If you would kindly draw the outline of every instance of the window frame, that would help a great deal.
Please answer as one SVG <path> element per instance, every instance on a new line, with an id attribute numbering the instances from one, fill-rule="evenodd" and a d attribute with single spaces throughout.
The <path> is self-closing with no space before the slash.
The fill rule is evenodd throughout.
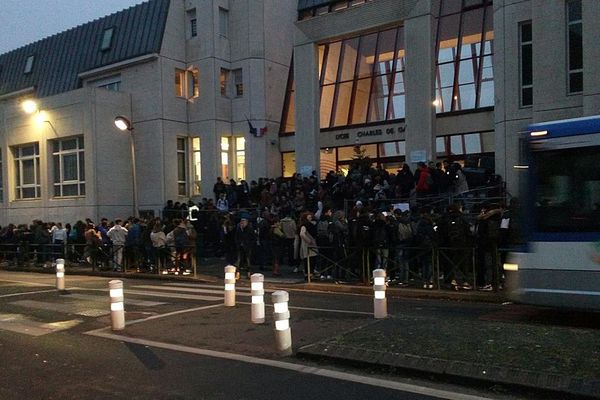
<path id="1" fill-rule="evenodd" d="M 226 8 L 222 7 L 218 7 L 219 23 L 219 35 L 225 38 L 227 38 L 229 34 L 229 10 Z"/>
<path id="2" fill-rule="evenodd" d="M 519 88 L 520 108 L 529 108 L 533 106 L 533 38 L 532 21 L 530 20 L 519 22 L 518 28 L 519 48 Z M 525 48 L 528 48 L 530 65 L 529 68 L 529 72 L 524 70 L 524 62 L 525 58 L 524 53 Z M 526 42 L 523 38 L 523 28 L 529 26 L 531 38 Z M 524 101 L 524 90 L 531 90 L 531 102 L 526 105 Z M 532 76 L 530 77 L 531 83 L 529 84 L 523 84 L 525 72 L 527 72 Z"/>
<path id="3" fill-rule="evenodd" d="M 565 3 L 566 37 L 566 47 L 567 85 L 567 95 L 583 94 L 583 19 L 582 8 L 583 6 L 581 0 L 567 0 Z M 571 48 L 572 41 L 571 28 L 578 25 L 580 26 L 580 41 L 579 46 L 581 54 L 577 55 L 582 59 L 576 60 L 581 64 L 581 68 L 575 68 L 571 65 L 576 61 L 571 58 L 572 46 Z M 580 13 L 580 19 L 571 19 L 570 10 L 570 4 L 574 4 L 579 3 Z M 573 90 L 571 80 L 574 75 L 581 75 L 581 88 L 578 90 Z"/>
<path id="4" fill-rule="evenodd" d="M 51 141 L 52 143 L 53 181 L 52 180 L 54 191 L 52 197 L 56 198 L 75 197 L 82 197 L 86 195 L 85 164 L 85 144 L 83 135 L 74 137 L 62 138 Z M 77 179 L 66 180 L 64 176 L 64 162 L 65 156 L 71 156 L 76 155 L 77 165 Z M 77 194 L 64 194 L 64 187 L 77 185 Z M 76 140 L 76 147 L 72 149 L 63 149 L 63 143 L 72 140 Z M 58 161 L 58 171 L 55 169 Z M 55 149 L 58 144 L 58 150 Z"/>
<path id="5" fill-rule="evenodd" d="M 41 198 L 41 180 L 40 157 L 40 146 L 39 142 L 17 145 L 12 147 L 14 165 L 15 169 L 15 200 L 35 200 Z M 23 184 L 23 162 L 33 160 L 33 176 L 34 182 L 30 184 Z M 34 189 L 34 196 L 30 197 L 24 197 L 23 192 L 28 189 Z M 33 155 L 23 155 L 23 150 L 30 147 L 33 148 Z"/>
<path id="6" fill-rule="evenodd" d="M 233 77 L 234 93 L 234 98 L 239 98 L 243 97 L 244 93 L 243 70 L 242 68 L 238 68 L 231 71 L 231 76 Z"/>
<path id="7" fill-rule="evenodd" d="M 25 74 L 29 74 L 32 72 L 35 61 L 35 56 L 33 53 L 26 58 L 26 60 L 23 73 Z"/>
<path id="8" fill-rule="evenodd" d="M 229 98 L 230 96 L 229 91 L 229 87 L 230 87 L 229 83 L 231 72 L 229 69 L 224 68 L 220 68 L 219 82 L 220 84 L 220 93 L 222 97 Z"/>
<path id="9" fill-rule="evenodd" d="M 188 196 L 189 180 L 188 155 L 188 137 L 177 137 L 176 140 L 177 179 L 177 196 L 184 197 Z M 183 166 L 183 171 L 179 169 Z M 183 172 L 183 176 L 179 173 Z M 180 149 L 180 144 L 182 145 Z"/>
<path id="10" fill-rule="evenodd" d="M 116 27 L 112 26 L 104 29 L 102 35 L 100 45 L 100 51 L 105 52 L 111 49 L 112 47 L 112 43 L 114 38 L 115 28 Z"/>

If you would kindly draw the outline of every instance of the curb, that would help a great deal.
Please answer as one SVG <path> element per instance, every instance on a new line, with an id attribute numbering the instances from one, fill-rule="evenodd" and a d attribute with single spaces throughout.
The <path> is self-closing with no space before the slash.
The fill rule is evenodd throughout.
<path id="1" fill-rule="evenodd" d="M 296 356 L 314 359 L 326 360 L 342 364 L 349 364 L 390 369 L 398 369 L 415 372 L 432 374 L 437 376 L 459 378 L 475 381 L 525 387 L 531 389 L 554 392 L 571 396 L 583 396 L 587 398 L 600 399 L 600 380 L 588 380 L 553 374 L 548 374 L 520 369 L 441 359 L 398 353 L 382 352 L 320 342 L 301 347 L 296 351 Z"/>

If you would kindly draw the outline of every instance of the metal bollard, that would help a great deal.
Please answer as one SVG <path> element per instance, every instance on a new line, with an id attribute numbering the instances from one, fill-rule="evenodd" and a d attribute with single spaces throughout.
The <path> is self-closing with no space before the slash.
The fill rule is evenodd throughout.
<path id="1" fill-rule="evenodd" d="M 65 263 L 64 259 L 57 259 L 56 262 L 56 286 L 57 290 L 62 291 L 66 290 L 65 289 Z"/>
<path id="2" fill-rule="evenodd" d="M 385 281 L 386 275 L 386 271 L 382 269 L 374 269 L 373 272 L 373 279 L 374 283 L 373 287 L 374 291 L 374 316 L 376 319 L 385 318 L 387 317 L 387 309 L 386 288 Z"/>
<path id="3" fill-rule="evenodd" d="M 225 282 L 224 289 L 224 305 L 230 307 L 235 306 L 236 302 L 235 279 L 236 267 L 232 265 L 229 265 L 224 268 L 225 272 L 225 276 L 224 281 Z"/>
<path id="4" fill-rule="evenodd" d="M 292 355 L 292 345 L 291 330 L 289 322 L 290 315 L 288 307 L 289 295 L 287 291 L 277 291 L 272 294 L 272 299 L 274 306 L 275 333 L 276 339 L 276 345 L 277 349 L 281 355 Z"/>
<path id="5" fill-rule="evenodd" d="M 251 276 L 251 294 L 252 298 L 251 311 L 251 322 L 255 324 L 261 324 L 265 322 L 265 314 L 264 291 L 264 277 L 262 274 L 256 273 Z"/>
<path id="6" fill-rule="evenodd" d="M 123 330 L 125 326 L 124 306 L 124 302 L 123 283 L 121 280 L 113 280 L 109 282 L 109 287 L 111 307 L 111 322 L 112 330 Z"/>

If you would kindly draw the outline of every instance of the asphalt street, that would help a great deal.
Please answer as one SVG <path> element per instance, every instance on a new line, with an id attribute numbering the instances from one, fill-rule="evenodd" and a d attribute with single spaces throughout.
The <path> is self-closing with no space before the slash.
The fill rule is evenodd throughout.
<path id="1" fill-rule="evenodd" d="M 437 383 L 370 371 L 333 366 L 279 355 L 275 347 L 270 294 L 276 287 L 266 292 L 266 323 L 257 325 L 250 322 L 250 293 L 248 287 L 238 287 L 237 306 L 224 308 L 222 285 L 148 281 L 138 279 L 124 280 L 127 327 L 122 331 L 111 331 L 107 277 L 67 276 L 66 293 L 57 292 L 53 275 L 0 271 L 0 356 L 3 366 L 0 376 L 0 399 L 311 399 L 458 399 L 471 400 L 488 398 L 501 399 L 517 398 L 489 391 L 485 388 L 468 388 L 447 382 Z M 291 291 L 289 304 L 294 349 L 331 338 L 373 322 L 373 300 L 370 296 L 297 291 Z M 498 305 L 412 299 L 394 299 L 388 306 L 397 313 L 426 313 L 443 319 L 462 314 L 482 316 L 498 312 Z"/>

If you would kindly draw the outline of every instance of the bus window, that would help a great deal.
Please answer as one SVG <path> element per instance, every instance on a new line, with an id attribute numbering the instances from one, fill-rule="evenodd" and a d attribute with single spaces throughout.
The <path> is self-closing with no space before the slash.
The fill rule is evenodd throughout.
<path id="1" fill-rule="evenodd" d="M 540 232 L 600 232 L 600 166 L 598 162 L 599 146 L 567 149 L 545 151 L 534 152 L 534 161 L 536 168 L 535 188 L 536 230 Z"/>

